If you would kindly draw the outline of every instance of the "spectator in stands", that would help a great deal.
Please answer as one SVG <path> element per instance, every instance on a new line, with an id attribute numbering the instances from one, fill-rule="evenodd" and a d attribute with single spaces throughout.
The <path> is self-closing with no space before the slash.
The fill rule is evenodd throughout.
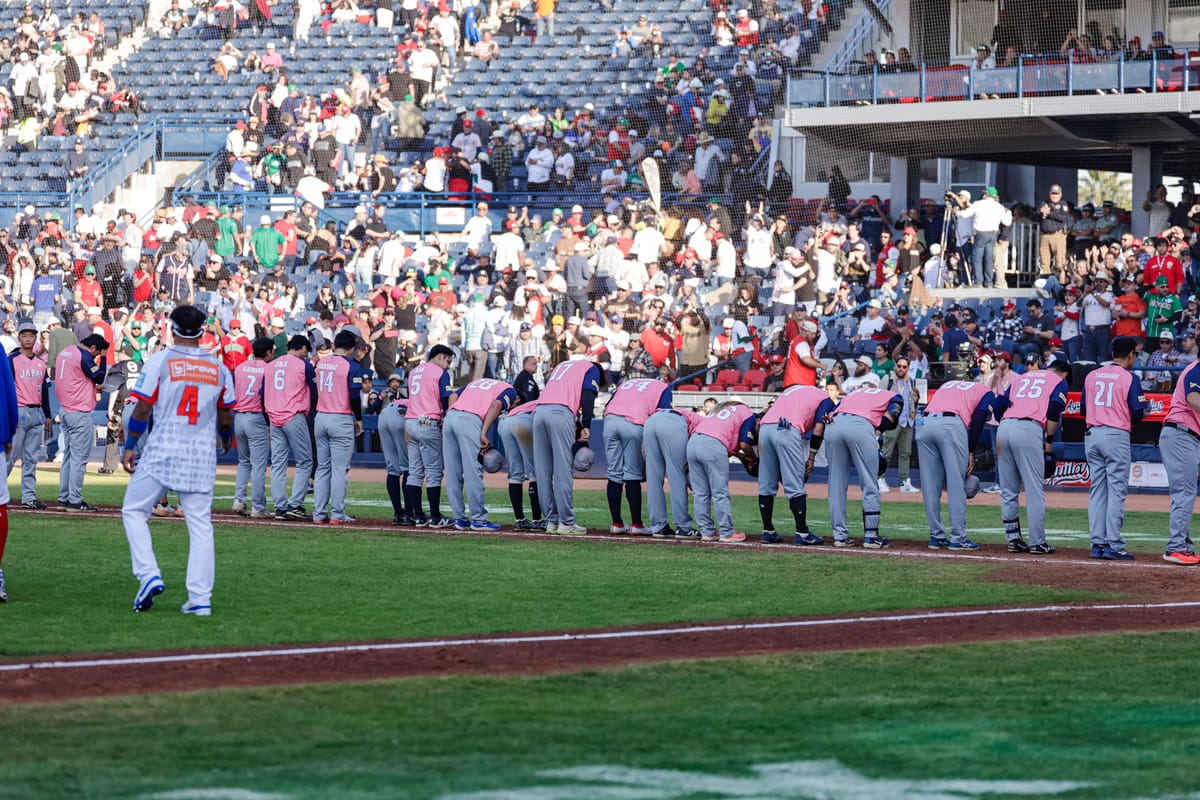
<path id="1" fill-rule="evenodd" d="M 1160 275 L 1155 279 L 1153 291 L 1146 293 L 1146 339 L 1159 338 L 1165 332 L 1176 334 L 1175 327 L 1182 313 L 1182 309 L 1178 296 L 1172 292 L 1167 275 Z"/>
<path id="2" fill-rule="evenodd" d="M 1108 359 L 1111 352 L 1111 343 L 1110 330 L 1112 322 L 1111 307 L 1115 298 L 1109 290 L 1109 277 L 1102 273 L 1096 275 L 1090 283 L 1085 283 L 1080 303 L 1083 338 L 1081 353 L 1082 360 L 1099 363 Z"/>

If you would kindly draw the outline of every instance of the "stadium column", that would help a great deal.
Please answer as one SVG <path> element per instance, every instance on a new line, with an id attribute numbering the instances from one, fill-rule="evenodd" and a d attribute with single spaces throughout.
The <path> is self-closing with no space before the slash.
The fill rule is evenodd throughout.
<path id="1" fill-rule="evenodd" d="M 1148 235 L 1158 235 L 1159 231 L 1149 231 L 1149 212 L 1143 210 L 1142 203 L 1148 193 L 1162 182 L 1163 163 L 1161 145 L 1152 144 L 1131 146 L 1132 198 L 1132 233 L 1137 237 L 1144 237 Z"/>
<path id="2" fill-rule="evenodd" d="M 893 218 L 913 204 L 921 197 L 920 184 L 920 159 L 913 157 L 890 157 L 890 210 Z"/>

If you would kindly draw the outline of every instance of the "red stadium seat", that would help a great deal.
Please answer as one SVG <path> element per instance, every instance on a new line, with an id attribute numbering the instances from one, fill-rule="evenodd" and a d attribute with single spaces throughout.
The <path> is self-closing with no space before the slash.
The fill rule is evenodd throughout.
<path id="1" fill-rule="evenodd" d="M 748 392 L 752 391 L 751 386 L 744 384 L 738 384 L 728 388 L 727 391 L 731 393 L 738 392 Z"/>
<path id="2" fill-rule="evenodd" d="M 744 383 L 748 385 L 752 391 L 760 391 L 768 375 L 767 370 L 757 369 L 753 369 L 747 371 L 744 377 Z"/>
<path id="3" fill-rule="evenodd" d="M 721 384 L 708 384 L 704 386 L 703 385 L 702 390 L 708 392 L 717 392 L 724 391 L 727 387 Z"/>
<path id="4" fill-rule="evenodd" d="M 675 387 L 675 391 L 682 392 L 696 392 L 700 391 L 700 387 L 693 383 L 684 383 Z"/>
<path id="5" fill-rule="evenodd" d="M 735 369 L 724 369 L 717 372 L 716 383 L 719 387 L 733 386 L 741 380 L 739 371 Z"/>

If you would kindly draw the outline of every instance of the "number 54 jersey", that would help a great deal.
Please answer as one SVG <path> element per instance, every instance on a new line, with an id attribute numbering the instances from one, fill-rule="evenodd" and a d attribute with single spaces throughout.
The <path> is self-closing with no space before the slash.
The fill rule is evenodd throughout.
<path id="1" fill-rule="evenodd" d="M 130 393 L 135 399 L 153 405 L 152 428 L 148 435 L 136 468 L 151 471 L 166 487 L 179 491 L 211 491 L 214 482 L 216 462 L 216 429 L 218 408 L 232 408 L 235 402 L 234 381 L 226 368 L 218 359 L 202 349 L 174 346 L 154 354 L 144 362 L 137 384 Z"/>

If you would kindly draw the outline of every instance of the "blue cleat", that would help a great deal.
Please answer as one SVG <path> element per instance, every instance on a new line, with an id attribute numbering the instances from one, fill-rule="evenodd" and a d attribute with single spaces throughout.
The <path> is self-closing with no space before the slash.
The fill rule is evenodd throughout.
<path id="1" fill-rule="evenodd" d="M 870 537 L 864 537 L 862 544 L 863 548 L 868 549 L 883 549 L 889 547 L 889 541 L 886 537 L 878 536 L 874 536 Z"/>
<path id="2" fill-rule="evenodd" d="M 761 534 L 761 541 L 765 544 L 775 544 L 782 543 L 783 539 L 775 530 L 764 530 Z"/>
<path id="3" fill-rule="evenodd" d="M 1101 557 L 1104 560 L 1119 561 L 1131 561 L 1135 560 L 1135 556 L 1123 549 L 1118 550 L 1110 546 L 1106 546 Z"/>
<path id="4" fill-rule="evenodd" d="M 945 538 L 940 538 L 931 536 L 928 543 L 928 549 L 933 550 L 947 549 L 951 547 L 949 540 Z"/>
<path id="5" fill-rule="evenodd" d="M 147 579 L 141 586 L 135 598 L 132 609 L 136 614 L 150 609 L 154 603 L 154 597 L 164 592 L 165 586 L 160 576 L 155 575 Z"/>
<path id="6" fill-rule="evenodd" d="M 824 538 L 806 531 L 795 533 L 793 541 L 793 545 L 810 546 L 822 545 L 826 542 Z"/>
<path id="7" fill-rule="evenodd" d="M 1096 545 L 1091 545 L 1090 558 L 1093 559 L 1103 559 L 1105 548 L 1103 545 Z"/>
<path id="8" fill-rule="evenodd" d="M 965 539 L 960 542 L 951 541 L 947 547 L 951 550 L 975 550 L 979 549 L 980 545 L 968 539 Z"/>
<path id="9" fill-rule="evenodd" d="M 472 527 L 470 520 L 464 518 L 453 520 L 453 526 L 456 531 L 469 531 Z"/>
<path id="10" fill-rule="evenodd" d="M 501 525 L 487 521 L 481 522 L 470 522 L 470 530 L 477 532 L 493 532 L 501 530 Z"/>

